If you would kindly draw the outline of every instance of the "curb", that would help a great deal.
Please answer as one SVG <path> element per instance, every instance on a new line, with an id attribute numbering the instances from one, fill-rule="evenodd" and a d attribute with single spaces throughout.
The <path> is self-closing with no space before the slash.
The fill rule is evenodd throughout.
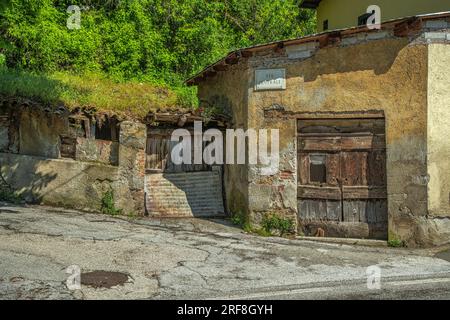
<path id="1" fill-rule="evenodd" d="M 341 238 L 337 238 L 321 237 L 322 238 L 314 237 L 299 236 L 294 239 L 299 240 L 304 240 L 317 242 L 328 243 L 340 244 L 353 245 L 357 245 L 375 247 L 388 247 L 388 242 L 386 241 L 381 240 L 363 239 Z"/>

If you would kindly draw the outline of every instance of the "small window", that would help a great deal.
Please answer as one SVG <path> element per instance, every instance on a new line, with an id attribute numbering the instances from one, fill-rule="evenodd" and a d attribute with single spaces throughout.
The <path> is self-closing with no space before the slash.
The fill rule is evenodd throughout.
<path id="1" fill-rule="evenodd" d="M 86 127 L 89 126 L 89 120 L 78 117 L 70 117 L 69 120 L 69 136 L 86 138 L 87 136 L 87 132 Z"/>
<path id="2" fill-rule="evenodd" d="M 326 20 L 324 20 L 323 23 L 323 31 L 325 31 L 329 29 L 329 23 L 328 19 Z"/>
<path id="3" fill-rule="evenodd" d="M 371 12 L 373 13 L 366 13 L 358 17 L 358 26 L 362 26 L 367 25 L 367 22 L 370 16 L 371 17 L 374 13 L 375 15 L 375 11 Z"/>
<path id="4" fill-rule="evenodd" d="M 315 183 L 326 183 L 327 179 L 326 174 L 326 155 L 310 155 L 310 182 Z"/>
<path id="5" fill-rule="evenodd" d="M 95 139 L 101 140 L 114 141 L 118 141 L 119 130 L 118 128 L 117 121 L 114 120 L 116 119 L 106 119 L 106 120 L 101 122 L 101 123 L 97 121 L 95 124 Z"/>

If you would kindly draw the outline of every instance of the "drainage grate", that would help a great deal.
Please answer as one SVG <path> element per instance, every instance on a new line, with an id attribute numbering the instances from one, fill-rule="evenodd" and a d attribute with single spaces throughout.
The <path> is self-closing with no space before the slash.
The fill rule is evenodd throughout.
<path id="1" fill-rule="evenodd" d="M 87 273 L 81 273 L 81 284 L 84 285 L 96 288 L 110 288 L 115 286 L 122 285 L 128 281 L 129 277 L 127 274 L 118 272 L 100 271 L 95 271 Z"/>

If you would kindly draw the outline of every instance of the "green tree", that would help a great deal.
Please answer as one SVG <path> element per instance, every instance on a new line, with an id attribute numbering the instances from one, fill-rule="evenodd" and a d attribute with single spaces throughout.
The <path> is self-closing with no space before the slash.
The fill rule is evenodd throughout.
<path id="1" fill-rule="evenodd" d="M 10 67 L 40 72 L 52 72 L 64 70 L 78 73 L 89 72 L 104 74 L 118 81 L 135 80 L 162 83 L 178 86 L 188 77 L 233 49 L 276 40 L 301 36 L 313 32 L 315 21 L 314 13 L 299 8 L 299 0 L 89 0 L 3 0 L 0 9 L 0 53 L 6 57 L 6 63 Z M 70 14 L 66 12 L 69 5 L 77 5 L 81 7 L 81 30 L 69 30 L 65 25 Z"/>

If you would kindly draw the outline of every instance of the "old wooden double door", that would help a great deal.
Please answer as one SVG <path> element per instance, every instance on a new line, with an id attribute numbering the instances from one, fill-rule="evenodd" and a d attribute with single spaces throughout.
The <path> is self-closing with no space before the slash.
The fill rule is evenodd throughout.
<path id="1" fill-rule="evenodd" d="M 343 237 L 387 239 L 387 203 L 386 180 L 386 151 L 384 119 L 309 119 L 298 121 L 298 200 L 299 220 L 305 234 L 311 236 Z"/>

